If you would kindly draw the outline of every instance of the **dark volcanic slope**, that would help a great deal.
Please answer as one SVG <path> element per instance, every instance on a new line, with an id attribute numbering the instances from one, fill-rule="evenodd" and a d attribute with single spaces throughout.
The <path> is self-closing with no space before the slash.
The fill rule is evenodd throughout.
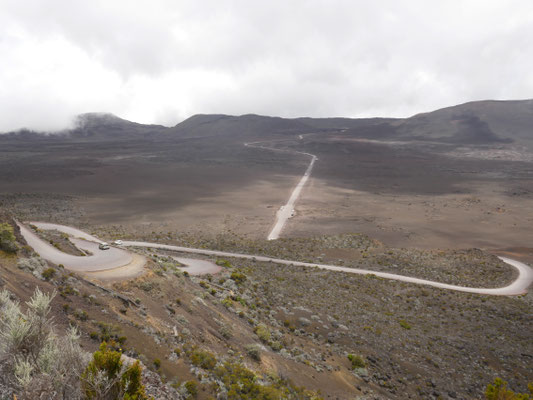
<path id="1" fill-rule="evenodd" d="M 523 100 L 521 101 L 483 101 L 466 103 L 461 105 L 446 108 L 429 113 L 416 115 L 398 124 L 398 130 L 402 136 L 416 136 L 428 139 L 445 139 L 449 141 L 477 143 L 487 143 L 511 141 L 526 145 L 531 148 L 533 144 L 533 100 Z"/>
<path id="2" fill-rule="evenodd" d="M 76 120 L 76 128 L 69 132 L 70 135 L 76 137 L 118 138 L 123 138 L 128 139 L 132 137 L 141 137 L 165 132 L 167 128 L 160 125 L 145 125 L 125 120 L 112 114 L 104 113 L 86 113 L 78 116 Z"/>
<path id="3" fill-rule="evenodd" d="M 347 135 L 360 138 L 375 139 L 396 138 L 394 139 L 440 142 L 460 145 L 467 144 L 481 145 L 486 144 L 513 143 L 533 148 L 533 100 L 521 101 L 484 101 L 472 102 L 427 113 L 421 114 L 405 119 L 377 118 L 352 119 L 348 118 L 307 118 L 287 119 L 250 115 L 239 116 L 215 115 L 196 115 L 171 128 L 172 133 L 194 137 L 225 133 L 230 133 L 256 136 L 267 135 L 274 133 L 283 134 L 342 131 Z"/>
<path id="4" fill-rule="evenodd" d="M 252 114 L 240 116 L 216 115 L 203 115 L 199 114 L 190 118 L 170 129 L 171 134 L 176 134 L 182 137 L 197 137 L 228 134 L 260 139 L 272 134 L 293 134 L 309 131 L 309 126 L 299 120 L 262 116 Z"/>
<path id="5" fill-rule="evenodd" d="M 287 135 L 303 133 L 343 131 L 347 135 L 355 137 L 373 139 L 395 138 L 396 139 L 440 142 L 454 144 L 480 144 L 513 143 L 533 148 L 533 99 L 519 101 L 478 101 L 450 107 L 404 119 L 380 118 L 364 118 L 360 119 L 340 118 L 301 118 L 291 119 L 263 116 L 252 114 L 237 116 L 219 114 L 195 115 L 171 128 L 167 128 L 159 125 L 144 125 L 128 121 L 107 113 L 93 113 L 83 114 L 78 117 L 75 129 L 62 132 L 60 136 L 93 140 L 147 139 L 152 141 L 167 140 L 175 138 L 216 136 L 227 135 L 257 139 L 271 139 L 271 135 Z M 23 131 L 7 134 L 11 139 L 32 140 L 41 140 L 46 138 L 29 131 Z M 5 140 L 7 135 L 1 135 L 1 139 Z"/>

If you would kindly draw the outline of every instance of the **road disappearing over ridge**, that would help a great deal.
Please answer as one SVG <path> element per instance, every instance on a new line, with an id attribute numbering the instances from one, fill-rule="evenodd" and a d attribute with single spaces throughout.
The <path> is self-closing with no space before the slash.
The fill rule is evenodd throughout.
<path id="1" fill-rule="evenodd" d="M 287 203 L 279 208 L 276 214 L 276 219 L 273 227 L 267 237 L 267 240 L 273 240 L 278 239 L 283 229 L 289 218 L 293 217 L 295 213 L 295 205 L 300 195 L 302 190 L 310 176 L 314 165 L 318 159 L 316 155 L 310 153 L 290 150 L 273 148 L 271 147 L 259 145 L 259 143 L 265 143 L 263 142 L 254 142 L 250 143 L 245 143 L 245 146 L 250 147 L 260 148 L 273 151 L 286 152 L 305 155 L 311 157 L 311 160 L 304 174 L 292 192 Z M 299 135 L 299 140 L 303 139 L 303 135 Z"/>

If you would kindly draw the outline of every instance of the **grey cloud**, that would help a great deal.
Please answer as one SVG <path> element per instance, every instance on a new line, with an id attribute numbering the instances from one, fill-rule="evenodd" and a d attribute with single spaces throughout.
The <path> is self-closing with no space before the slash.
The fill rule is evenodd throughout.
<path id="1" fill-rule="evenodd" d="M 173 124 L 193 113 L 208 112 L 244 114 L 253 113 L 287 116 L 403 116 L 471 100 L 490 98 L 529 98 L 533 89 L 532 55 L 533 11 L 528 0 L 431 2 L 416 0 L 403 2 L 384 0 L 374 2 L 333 0 L 283 1 L 202 1 L 182 0 L 90 2 L 59 0 L 0 1 L 0 49 L 7 59 L 0 67 L 0 106 L 0 131 L 23 127 L 50 129 L 63 125 L 72 114 L 89 111 L 109 111 L 137 121 Z M 50 49 L 33 59 L 29 55 L 41 48 Z"/>

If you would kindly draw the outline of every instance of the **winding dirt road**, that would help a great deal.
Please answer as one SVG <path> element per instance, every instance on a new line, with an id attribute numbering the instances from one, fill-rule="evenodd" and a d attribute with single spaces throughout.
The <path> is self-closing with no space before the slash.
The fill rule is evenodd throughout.
<path id="1" fill-rule="evenodd" d="M 533 270 L 525 264 L 518 261 L 503 257 L 499 257 L 502 261 L 515 268 L 519 274 L 516 280 L 507 286 L 499 288 L 476 288 L 459 286 L 437 282 L 395 274 L 362 269 L 358 269 L 325 264 L 310 263 L 260 256 L 203 249 L 198 249 L 169 245 L 146 242 L 130 241 L 124 241 L 124 246 L 143 247 L 147 247 L 174 251 L 186 253 L 200 254 L 204 255 L 236 258 L 267 262 L 284 265 L 308 267 L 322 269 L 332 271 L 349 273 L 363 275 L 371 275 L 387 279 L 430 286 L 438 288 L 471 293 L 491 295 L 519 295 L 527 293 L 527 289 L 533 283 Z"/>
<path id="2" fill-rule="evenodd" d="M 108 250 L 102 251 L 98 247 L 101 242 L 99 239 L 84 232 L 67 226 L 36 222 L 31 223 L 40 229 L 47 230 L 55 229 L 72 236 L 70 239 L 78 248 L 87 250 L 93 254 L 89 256 L 76 256 L 65 253 L 57 249 L 37 236 L 32 230 L 17 222 L 22 234 L 29 245 L 43 258 L 57 265 L 61 264 L 68 269 L 79 272 L 93 272 L 107 270 L 122 267 L 130 264 L 133 260 L 132 255 L 126 251 L 112 247 Z"/>
<path id="3" fill-rule="evenodd" d="M 325 264 L 311 263 L 245 254 L 193 248 L 139 241 L 124 241 L 122 246 L 131 247 L 139 247 L 169 250 L 178 252 L 211 256 L 236 258 L 267 262 L 275 264 L 316 268 L 332 271 L 363 275 L 371 275 L 387 279 L 430 286 L 438 288 L 470 293 L 490 295 L 503 295 L 508 296 L 525 294 L 533 281 L 533 270 L 524 263 L 504 257 L 499 257 L 502 261 L 515 268 L 518 272 L 518 276 L 514 282 L 507 286 L 499 288 L 474 288 L 448 284 L 395 274 L 362 269 L 358 269 Z M 54 263 L 62 263 L 67 268 L 77 271 L 97 271 L 113 269 L 124 265 L 131 261 L 131 255 L 123 250 L 111 248 L 117 252 L 119 256 L 106 256 L 112 254 L 111 250 L 102 251 L 96 250 L 96 255 L 83 257 L 69 255 L 61 252 L 39 238 L 29 229 L 19 223 L 22 234 L 30 246 L 45 259 Z M 179 257 L 175 257 L 176 260 L 192 267 L 191 272 L 198 273 L 197 268 L 207 267 L 212 269 L 210 273 L 215 273 L 219 271 L 212 263 L 201 260 Z M 32 224 L 41 229 L 54 229 L 72 235 L 82 236 L 87 234 L 75 228 L 61 225 L 33 222 Z M 90 242 L 80 239 L 70 239 L 80 241 L 84 245 L 91 243 L 97 247 L 98 243 Z M 199 262 L 208 263 L 203 266 Z"/>

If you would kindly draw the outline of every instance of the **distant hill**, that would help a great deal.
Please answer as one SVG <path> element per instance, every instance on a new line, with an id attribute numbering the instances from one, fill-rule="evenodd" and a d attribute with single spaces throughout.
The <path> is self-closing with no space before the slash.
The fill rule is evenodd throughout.
<path id="1" fill-rule="evenodd" d="M 298 133 L 343 131 L 344 134 L 362 138 L 377 139 L 393 138 L 407 140 L 433 141 L 458 144 L 483 144 L 514 143 L 528 146 L 533 149 L 533 100 L 523 100 L 521 101 L 477 101 L 416 115 L 406 119 L 382 118 L 302 118 L 288 119 L 255 115 L 232 116 L 224 115 L 196 115 L 169 129 L 174 133 L 193 137 L 220 134 L 238 133 L 246 135 L 266 135 L 270 133 L 282 133 L 293 134 Z"/>
<path id="2" fill-rule="evenodd" d="M 483 101 L 471 102 L 423 114 L 419 114 L 404 120 L 398 125 L 398 132 L 399 136 L 414 137 L 436 140 L 443 140 L 460 143 L 478 143 L 515 142 L 533 146 L 533 100 L 523 100 L 521 101 Z"/>
<path id="3" fill-rule="evenodd" d="M 193 137 L 202 136 L 209 136 L 217 134 L 265 135 L 271 133 L 301 133 L 309 130 L 309 126 L 303 122 L 297 119 L 288 119 L 250 114 L 240 116 L 218 115 L 204 115 L 200 114 L 189 118 L 169 130 L 174 133 Z"/>
<path id="4" fill-rule="evenodd" d="M 268 134 L 287 135 L 315 132 L 329 133 L 342 131 L 344 135 L 373 139 L 386 139 L 417 140 L 459 144 L 486 144 L 513 143 L 533 148 L 533 100 L 520 100 L 518 101 L 475 101 L 413 116 L 409 118 L 311 118 L 305 117 L 292 119 L 251 114 L 236 116 L 220 114 L 201 114 L 195 115 L 170 128 L 159 125 L 146 125 L 128 121 L 108 113 L 89 113 L 78 116 L 74 128 L 60 133 L 65 136 L 87 140 L 141 139 L 146 140 L 171 139 L 175 135 L 182 138 L 192 138 L 219 135 L 232 135 L 253 138 L 267 138 Z M 21 140 L 43 138 L 33 132 L 25 130 L 8 134 Z"/>
<path id="5" fill-rule="evenodd" d="M 68 135 L 79 137 L 100 137 L 104 138 L 108 137 L 117 138 L 129 138 L 149 135 L 151 134 L 164 132 L 167 128 L 160 125 L 146 125 L 126 120 L 109 113 L 85 113 L 76 117 L 75 124 L 75 128 L 68 131 Z"/>

